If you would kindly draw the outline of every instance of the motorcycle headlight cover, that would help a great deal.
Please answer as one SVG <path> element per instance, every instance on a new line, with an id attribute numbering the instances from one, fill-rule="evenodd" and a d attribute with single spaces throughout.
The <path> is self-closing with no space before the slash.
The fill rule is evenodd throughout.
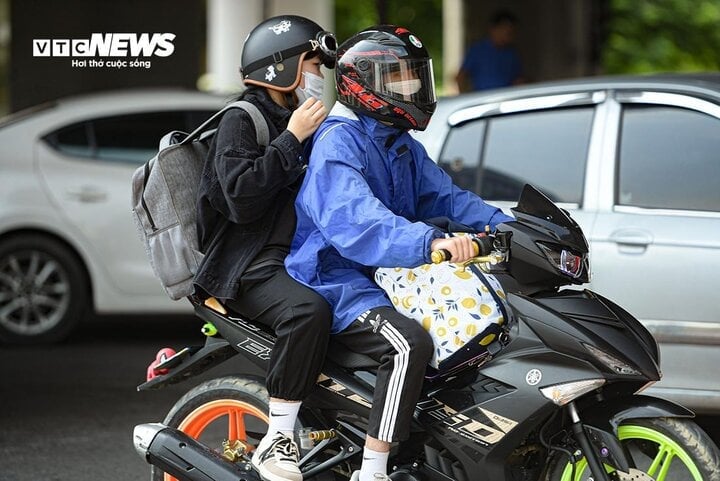
<path id="1" fill-rule="evenodd" d="M 594 390 L 602 386 L 607 381 L 604 379 L 591 379 L 559 384 L 539 389 L 543 396 L 560 406 L 562 406 L 585 394 Z"/>
<path id="2" fill-rule="evenodd" d="M 632 375 L 634 376 L 642 374 L 627 363 L 604 351 L 588 344 L 583 343 L 583 346 L 598 360 L 615 373 L 625 375 Z"/>

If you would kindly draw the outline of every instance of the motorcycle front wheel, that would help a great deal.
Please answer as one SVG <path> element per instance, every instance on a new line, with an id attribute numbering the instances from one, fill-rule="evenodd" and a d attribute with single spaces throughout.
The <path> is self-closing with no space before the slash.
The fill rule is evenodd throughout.
<path id="1" fill-rule="evenodd" d="M 164 420 L 165 425 L 176 428 L 214 450 L 222 453 L 222 443 L 227 440 L 240 440 L 255 447 L 267 431 L 268 394 L 262 382 L 254 379 L 235 377 L 224 377 L 207 381 L 197 386 L 184 395 L 173 407 Z M 175 478 L 152 466 L 152 481 L 175 481 Z"/>
<path id="2" fill-rule="evenodd" d="M 618 428 L 618 436 L 632 458 L 636 468 L 627 476 L 616 474 L 619 481 L 630 480 L 677 481 L 720 481 L 720 452 L 715 444 L 699 426 L 691 420 L 676 418 L 655 418 L 651 419 L 636 419 L 625 422 Z M 564 461 L 559 461 L 548 480 L 555 481 L 589 481 L 592 477 L 585 458 L 580 459 L 573 467 L 566 457 Z M 616 470 L 606 465 L 607 472 L 612 472 Z"/>

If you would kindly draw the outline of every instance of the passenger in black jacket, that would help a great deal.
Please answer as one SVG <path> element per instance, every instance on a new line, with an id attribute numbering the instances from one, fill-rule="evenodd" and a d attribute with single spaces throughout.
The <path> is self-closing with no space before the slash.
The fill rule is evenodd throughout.
<path id="1" fill-rule="evenodd" d="M 301 403 L 313 387 L 321 370 L 330 333 L 331 312 L 324 299 L 287 275 L 283 262 L 289 250 L 296 223 L 294 201 L 307 163 L 302 146 L 328 114 L 321 101 L 324 82 L 319 66 L 334 67 L 336 45 L 334 36 L 306 18 L 288 15 L 267 19 L 250 33 L 243 47 L 241 73 L 248 88 L 241 97 L 257 106 L 267 121 L 271 143 L 264 149 L 257 144 L 256 134 L 249 114 L 242 109 L 231 109 L 223 117 L 207 156 L 198 197 L 198 234 L 205 257 L 195 278 L 196 292 L 201 297 L 216 297 L 233 311 L 271 327 L 277 335 L 267 374 L 267 387 L 270 398 L 269 429 L 253 455 L 252 462 L 266 481 L 303 481 L 298 465 L 298 450 L 293 439 L 294 427 Z"/>

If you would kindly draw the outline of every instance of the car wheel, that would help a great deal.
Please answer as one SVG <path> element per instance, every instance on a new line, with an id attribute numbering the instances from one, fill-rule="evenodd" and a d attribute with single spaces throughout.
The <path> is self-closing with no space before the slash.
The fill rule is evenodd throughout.
<path id="1" fill-rule="evenodd" d="M 15 344 L 50 343 L 64 339 L 81 320 L 86 310 L 89 289 L 84 269 L 75 253 L 61 243 L 53 239 L 36 235 L 19 235 L 0 240 L 0 341 Z"/>

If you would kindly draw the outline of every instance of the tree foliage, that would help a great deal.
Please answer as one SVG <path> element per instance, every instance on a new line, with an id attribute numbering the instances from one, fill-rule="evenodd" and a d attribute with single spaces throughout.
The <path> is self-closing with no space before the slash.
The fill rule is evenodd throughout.
<path id="1" fill-rule="evenodd" d="M 383 23 L 399 25 L 407 28 L 422 40 L 434 60 L 433 64 L 436 82 L 442 79 L 442 0 L 414 0 L 410 3 L 406 0 L 335 0 L 335 25 L 337 40 L 341 43 L 366 27 Z"/>
<path id="2" fill-rule="evenodd" d="M 612 0 L 610 22 L 608 26 L 608 35 L 603 57 L 604 69 L 609 73 L 641 73 L 720 70 L 720 0 Z"/>

